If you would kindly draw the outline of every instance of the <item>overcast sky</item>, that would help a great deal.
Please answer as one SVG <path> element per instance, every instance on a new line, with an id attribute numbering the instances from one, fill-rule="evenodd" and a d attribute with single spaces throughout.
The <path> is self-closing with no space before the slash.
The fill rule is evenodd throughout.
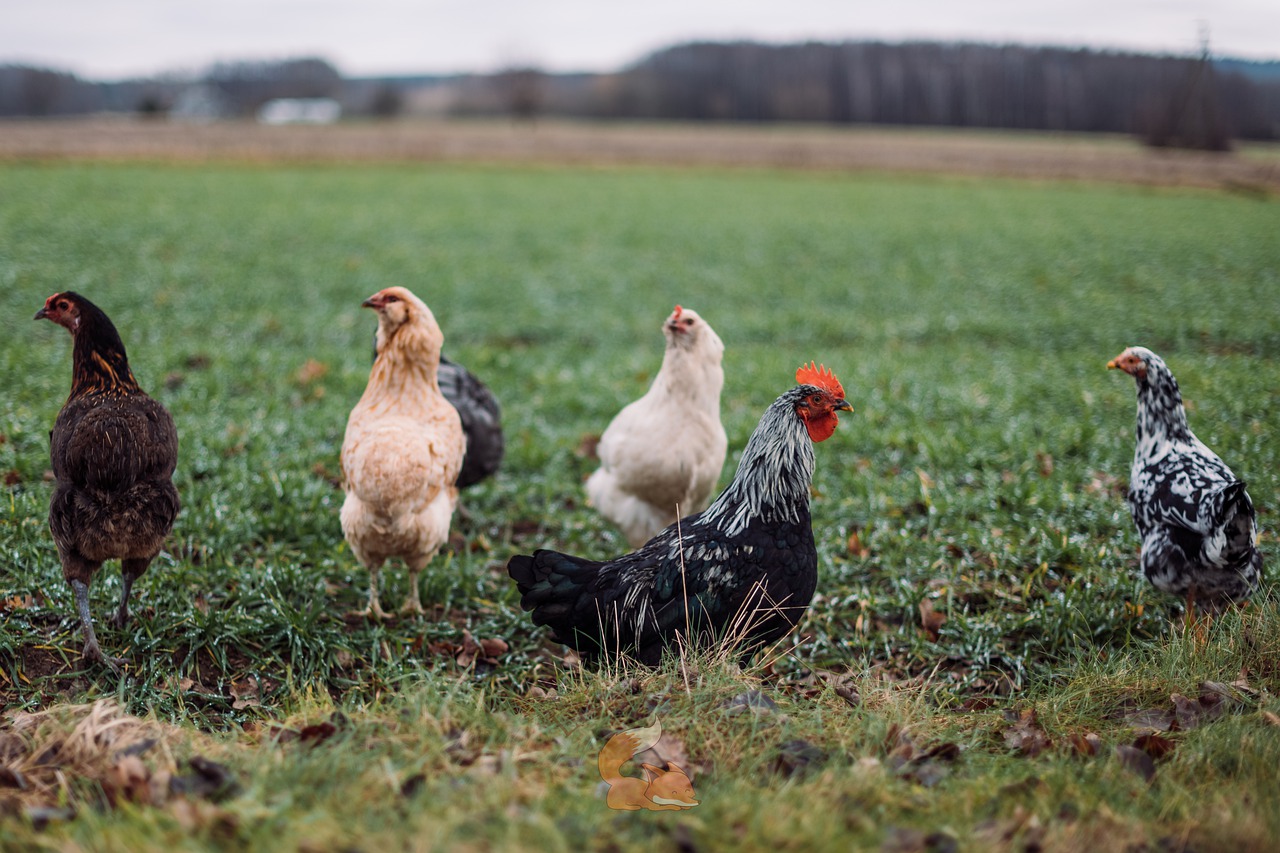
<path id="1" fill-rule="evenodd" d="M 604 0 L 132 0 L 5 0 L 0 19 L 0 63 L 24 63 L 69 70 L 91 79 L 112 79 L 170 71 L 199 71 L 215 60 L 278 59 L 307 55 L 325 57 L 348 76 L 425 72 L 488 71 L 512 64 L 533 64 L 552 71 L 617 69 L 656 48 L 693 39 L 751 39 L 774 42 L 800 40 L 929 39 L 1069 45 L 1186 53 L 1196 48 L 1198 26 L 1207 24 L 1214 55 L 1280 60 L 1280 0 L 921 0 L 901 2 L 854 0 L 643 0 L 626 4 Z"/>

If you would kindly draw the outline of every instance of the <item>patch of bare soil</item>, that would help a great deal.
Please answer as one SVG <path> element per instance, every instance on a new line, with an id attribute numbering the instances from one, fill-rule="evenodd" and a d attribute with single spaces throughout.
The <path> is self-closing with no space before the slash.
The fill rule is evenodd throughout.
<path id="1" fill-rule="evenodd" d="M 707 166 L 922 173 L 1130 183 L 1143 185 L 1208 187 L 1265 196 L 1280 189 L 1280 146 L 1256 145 L 1229 154 L 1150 150 L 1125 137 L 979 131 L 773 125 L 677 124 L 415 120 L 312 126 L 268 127 L 245 121 L 195 124 L 126 118 L 96 118 L 68 120 L 0 120 L 0 160 L 89 160 L 181 162 L 460 162 L 589 165 Z"/>

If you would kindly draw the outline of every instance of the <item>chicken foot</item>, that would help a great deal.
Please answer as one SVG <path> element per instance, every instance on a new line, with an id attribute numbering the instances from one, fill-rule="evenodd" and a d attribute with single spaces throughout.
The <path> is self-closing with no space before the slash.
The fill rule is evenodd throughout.
<path id="1" fill-rule="evenodd" d="M 1207 644 L 1209 628 L 1212 624 L 1212 614 L 1208 611 L 1201 613 L 1197 610 L 1196 603 L 1198 590 L 1196 584 L 1192 583 L 1187 590 L 1184 631 L 1192 631 L 1198 645 L 1202 647 Z"/>
<path id="2" fill-rule="evenodd" d="M 144 573 L 148 567 L 150 559 L 134 559 L 122 560 L 122 575 L 123 583 L 120 601 L 116 612 L 110 621 L 118 630 L 126 627 L 130 619 L 130 614 L 128 603 L 134 582 Z"/>
<path id="3" fill-rule="evenodd" d="M 128 658 L 112 658 L 105 655 L 101 649 L 94 630 L 90 611 L 87 584 L 77 579 L 73 579 L 69 582 L 73 591 L 84 634 L 85 642 L 81 656 L 87 660 L 95 660 L 105 665 L 117 676 L 121 675 L 120 666 L 128 662 Z"/>
<path id="4" fill-rule="evenodd" d="M 380 604 L 378 592 L 378 580 L 380 568 L 369 567 L 370 583 L 368 603 L 365 609 L 358 611 L 352 611 L 349 615 L 353 616 L 383 620 L 391 618 L 390 614 L 383 610 Z"/>
<path id="5" fill-rule="evenodd" d="M 424 615 L 425 611 L 421 603 L 418 585 L 418 581 L 421 570 L 420 568 L 410 568 L 409 573 L 409 596 L 405 603 L 401 608 L 399 613 L 409 615 Z"/>

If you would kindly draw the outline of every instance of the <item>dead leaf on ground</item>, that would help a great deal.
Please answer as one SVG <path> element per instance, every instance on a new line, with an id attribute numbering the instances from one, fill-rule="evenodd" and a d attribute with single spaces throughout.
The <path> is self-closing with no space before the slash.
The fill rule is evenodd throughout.
<path id="1" fill-rule="evenodd" d="M 328 365 L 313 358 L 308 358 L 300 368 L 295 372 L 295 378 L 298 383 L 303 385 L 307 385 L 316 381 L 324 377 L 329 371 Z"/>
<path id="2" fill-rule="evenodd" d="M 1019 712 L 1005 711 L 1005 720 L 1014 723 L 1002 733 L 1007 748 L 1016 750 L 1025 757 L 1035 757 L 1050 746 L 1050 739 L 1039 726 L 1033 708 L 1025 708 Z"/>
<path id="3" fill-rule="evenodd" d="M 847 542 L 847 549 L 850 555 L 859 558 L 865 558 L 869 556 L 870 551 L 862 542 L 859 532 L 855 530 L 849 534 Z"/>
<path id="4" fill-rule="evenodd" d="M 1200 686 L 1203 697 L 1206 692 L 1220 695 L 1224 698 L 1237 703 L 1244 703 L 1248 701 L 1256 700 L 1259 694 L 1257 690 L 1248 684 L 1246 680 L 1242 678 L 1228 684 L 1211 681 L 1203 681 Z"/>
<path id="5" fill-rule="evenodd" d="M 1171 694 L 1177 727 L 1182 730 L 1189 730 L 1194 729 L 1205 723 L 1218 718 L 1224 713 L 1226 701 L 1221 694 L 1206 692 L 1197 700 L 1192 700 L 1178 693 Z"/>
<path id="6" fill-rule="evenodd" d="M 22 474 L 16 469 L 11 469 L 4 474 L 4 484 L 7 486 L 15 486 L 22 482 Z"/>
<path id="7" fill-rule="evenodd" d="M 1052 455 L 1042 451 L 1037 451 L 1036 456 L 1037 465 L 1039 473 L 1042 478 L 1048 478 L 1054 473 L 1054 459 Z"/>
<path id="8" fill-rule="evenodd" d="M 959 848 L 957 840 L 947 833 L 940 831 L 928 832 L 915 828 L 893 827 L 888 830 L 881 848 L 882 853 L 955 853 Z"/>
<path id="9" fill-rule="evenodd" d="M 788 778 L 802 777 L 824 765 L 828 758 L 827 752 L 806 739 L 793 739 L 782 743 L 778 747 L 771 765 L 773 771 Z"/>
<path id="10" fill-rule="evenodd" d="M 1132 729 L 1139 732 L 1166 732 L 1173 728 L 1175 721 L 1173 712 L 1161 709 L 1149 708 L 1131 712 L 1124 715 L 1125 724 Z"/>
<path id="11" fill-rule="evenodd" d="M 299 740 L 304 743 L 309 743 L 313 746 L 320 744 L 334 735 L 338 730 L 336 725 L 329 721 L 325 721 L 320 723 L 307 726 L 303 728 L 299 732 Z"/>
<path id="12" fill-rule="evenodd" d="M 1120 479 L 1106 472 L 1100 471 L 1094 471 L 1090 473 L 1090 480 L 1085 486 L 1085 491 L 1091 494 L 1106 494 L 1122 496 L 1127 490 L 1127 483 Z"/>
<path id="13" fill-rule="evenodd" d="M 1093 732 L 1077 733 L 1070 734 L 1069 742 L 1074 752 L 1078 755 L 1090 757 L 1097 755 L 1101 750 L 1101 738 Z"/>
<path id="14" fill-rule="evenodd" d="M 1270 711 L 1263 711 L 1262 716 L 1265 722 L 1273 726 L 1280 727 L 1280 716 Z"/>
<path id="15" fill-rule="evenodd" d="M 947 619 L 947 614 L 935 611 L 932 599 L 926 597 L 919 602 L 919 610 L 922 627 L 929 639 L 936 642 L 939 638 L 940 629 Z"/>
<path id="16" fill-rule="evenodd" d="M 477 641 L 468 630 L 464 630 L 461 644 L 454 647 L 455 662 L 462 667 L 470 667 L 478 660 L 493 666 L 498 666 L 498 656 L 506 653 L 509 647 L 505 641 L 495 638 Z"/>
<path id="17" fill-rule="evenodd" d="M 232 681 L 228 689 L 234 700 L 232 704 L 233 709 L 240 710 L 261 705 L 261 682 L 255 678 L 247 678 L 239 681 Z"/>
<path id="18" fill-rule="evenodd" d="M 574 452 L 576 457 L 592 460 L 598 459 L 598 446 L 602 435 L 591 433 L 582 436 L 579 443 Z"/>
<path id="19" fill-rule="evenodd" d="M 834 692 L 852 708 L 859 708 L 862 702 L 860 694 L 852 687 L 844 685 L 834 687 Z"/>
<path id="20" fill-rule="evenodd" d="M 1115 754 L 1123 767 L 1143 777 L 1149 783 L 1155 775 L 1155 764 L 1150 755 L 1137 747 L 1123 745 L 1115 747 Z"/>
<path id="21" fill-rule="evenodd" d="M 1143 751 L 1153 759 L 1158 760 L 1166 756 L 1173 751 L 1176 745 L 1174 741 L 1159 734 L 1151 733 L 1139 735 L 1135 740 L 1132 746 Z"/>
<path id="22" fill-rule="evenodd" d="M 1007 849 L 1016 838 L 1019 844 L 1012 849 L 1029 850 L 1040 850 L 1045 828 L 1038 816 L 1019 803 L 1014 809 L 1011 816 L 1001 819 L 990 819 L 978 824 L 974 829 L 975 838 L 983 843 L 988 848 Z"/>
<path id="23" fill-rule="evenodd" d="M 734 696 L 720 705 L 726 716 L 735 716 L 747 714 L 758 717 L 774 715 L 779 710 L 776 703 L 760 690 L 749 690 Z"/>

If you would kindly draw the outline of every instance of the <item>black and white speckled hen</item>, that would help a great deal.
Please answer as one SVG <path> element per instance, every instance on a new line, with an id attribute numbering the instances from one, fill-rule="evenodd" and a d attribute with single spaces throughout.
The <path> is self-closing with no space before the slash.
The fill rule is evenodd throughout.
<path id="1" fill-rule="evenodd" d="M 467 448 L 456 485 L 460 489 L 465 489 L 495 474 L 499 468 L 505 452 L 504 435 L 501 424 L 501 411 L 497 399 L 489 388 L 465 367 L 447 358 L 442 354 L 439 359 L 437 378 L 441 393 L 458 412 L 467 441 Z M 374 359 L 378 354 L 375 336 Z"/>
<path id="2" fill-rule="evenodd" d="M 123 344 L 111 320 L 89 300 L 71 291 L 50 296 L 34 319 L 48 319 L 68 329 L 73 339 L 73 379 L 70 395 L 57 417 L 51 435 L 51 460 L 56 483 L 50 506 L 49 523 L 66 579 L 72 588 L 85 639 L 83 657 L 101 662 L 117 673 L 123 660 L 104 656 L 95 634 L 89 608 L 88 583 L 105 560 L 121 559 L 123 578 L 122 594 L 113 622 L 122 628 L 129 619 L 128 602 L 132 586 L 160 551 L 179 511 L 179 496 L 171 480 L 177 463 L 178 438 L 170 413 L 141 389 L 130 370 Z"/>
<path id="3" fill-rule="evenodd" d="M 521 603 L 537 624 L 552 627 L 555 638 L 587 655 L 623 653 L 646 665 L 657 665 L 664 648 L 681 636 L 698 646 L 732 645 L 748 655 L 788 634 L 801 619 L 814 594 L 818 567 L 808 501 L 815 460 L 813 443 L 827 439 L 836 429 L 839 411 L 852 411 L 839 382 L 830 371 L 811 365 L 797 371 L 799 386 L 784 393 L 766 410 L 746 446 L 732 482 L 707 509 L 669 526 L 635 552 L 602 563 L 548 550 L 511 557 L 507 569 L 522 594 Z"/>
<path id="4" fill-rule="evenodd" d="M 1148 349 L 1132 346 L 1108 363 L 1108 368 L 1124 370 L 1135 378 L 1137 387 L 1137 446 L 1131 470 L 1128 501 L 1141 541 L 1141 563 L 1145 576 L 1160 590 L 1187 597 L 1189 617 L 1198 603 L 1209 612 L 1216 612 L 1228 604 L 1247 599 L 1260 584 L 1263 558 L 1256 546 L 1255 513 L 1244 483 L 1235 476 L 1225 463 L 1190 431 L 1177 382 L 1163 360 Z"/>

